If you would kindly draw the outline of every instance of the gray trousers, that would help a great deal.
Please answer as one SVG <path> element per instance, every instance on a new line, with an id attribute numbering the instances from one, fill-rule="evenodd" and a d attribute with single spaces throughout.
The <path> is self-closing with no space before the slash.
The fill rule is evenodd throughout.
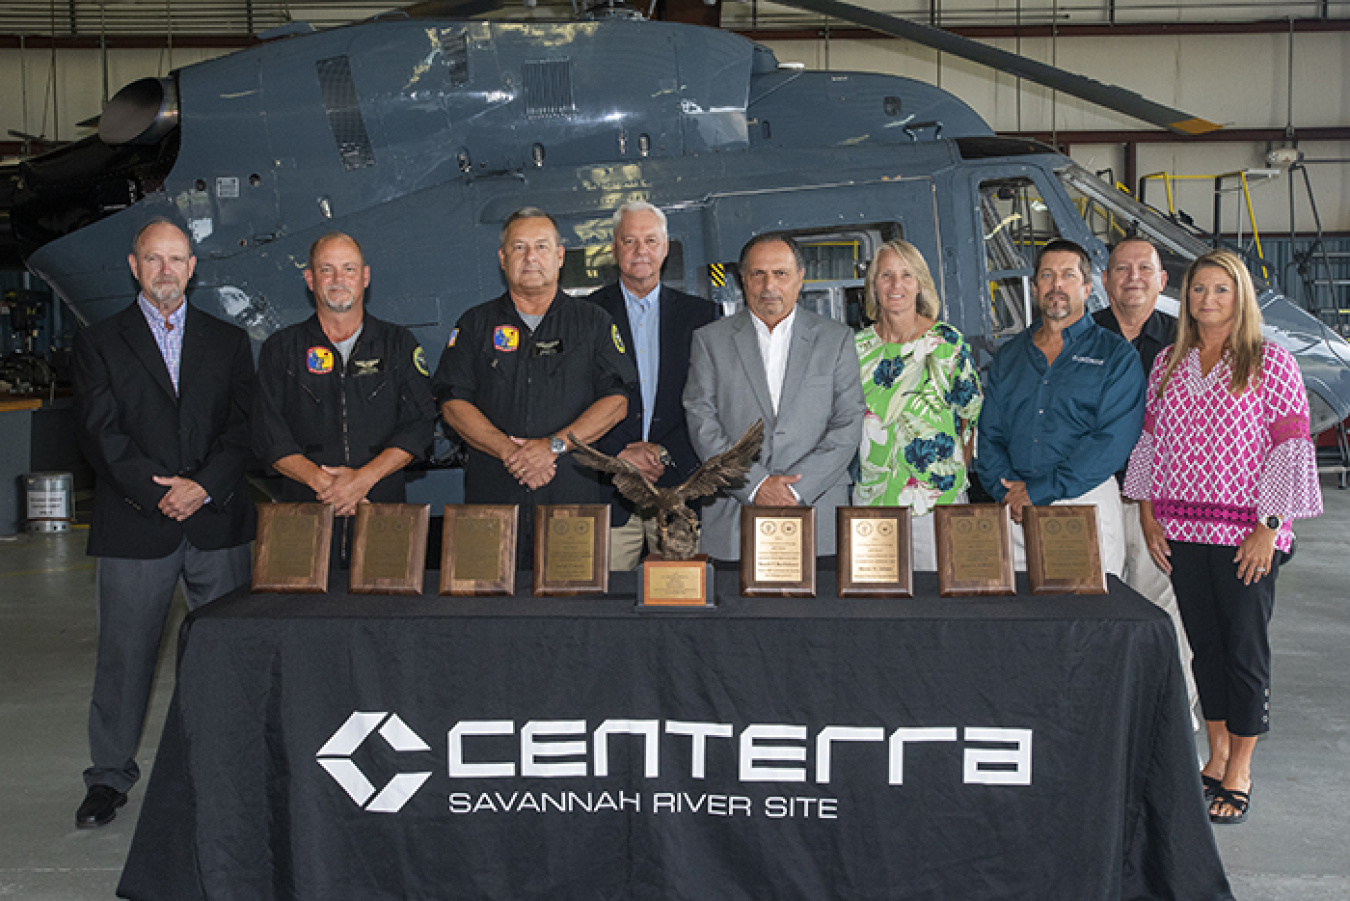
<path id="1" fill-rule="evenodd" d="M 249 582 L 251 574 L 250 544 L 203 552 L 184 540 L 175 553 L 156 559 L 98 558 L 96 569 L 96 600 L 98 616 L 98 651 L 88 727 L 92 765 L 84 774 L 86 786 L 103 784 L 125 793 L 139 778 L 139 769 L 134 759 L 139 744 L 157 664 L 161 642 L 175 587 L 182 580 L 188 610 L 193 610 Z"/>

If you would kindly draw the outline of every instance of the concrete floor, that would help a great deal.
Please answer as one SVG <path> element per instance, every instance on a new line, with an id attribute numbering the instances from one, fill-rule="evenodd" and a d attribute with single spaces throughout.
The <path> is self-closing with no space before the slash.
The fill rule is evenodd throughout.
<path id="1" fill-rule="evenodd" d="M 0 538 L 0 827 L 0 896 L 39 901 L 78 901 L 113 898 L 143 796 L 143 782 L 111 825 L 94 831 L 75 830 L 73 813 L 83 795 L 81 773 L 86 764 L 85 722 L 95 649 L 95 620 L 92 600 L 93 562 L 83 554 L 86 533 L 78 529 L 67 536 Z M 1350 563 L 1350 491 L 1339 491 L 1331 479 L 1323 481 L 1327 515 L 1299 526 L 1299 557 L 1282 573 L 1271 631 L 1274 653 L 1273 732 L 1257 749 L 1252 814 L 1245 825 L 1216 828 L 1216 839 L 1239 901 L 1326 901 L 1350 899 L 1350 723 Z M 166 635 L 163 662 L 139 760 L 148 776 L 172 685 L 172 643 L 182 611 L 181 602 Z"/>

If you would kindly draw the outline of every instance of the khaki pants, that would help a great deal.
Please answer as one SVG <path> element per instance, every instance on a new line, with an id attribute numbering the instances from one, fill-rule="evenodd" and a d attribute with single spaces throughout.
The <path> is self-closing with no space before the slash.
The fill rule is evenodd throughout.
<path id="1" fill-rule="evenodd" d="M 1121 576 L 1124 566 L 1124 548 L 1122 503 L 1114 476 L 1082 495 L 1054 502 L 1055 505 L 1076 505 L 1095 506 L 1097 510 L 1097 524 L 1100 553 L 1104 572 Z M 1011 531 L 1014 554 L 1014 569 L 1021 571 L 1026 571 L 1025 542 L 1022 528 L 1015 523 Z"/>
<path id="2" fill-rule="evenodd" d="M 610 571 L 636 570 L 641 562 L 644 546 L 652 553 L 658 553 L 658 541 L 657 520 L 655 516 L 643 517 L 635 512 L 624 525 L 610 528 Z"/>
<path id="3" fill-rule="evenodd" d="M 1160 570 L 1149 553 L 1140 522 L 1140 504 L 1126 500 L 1123 504 L 1125 559 L 1124 570 L 1121 577 L 1124 582 L 1167 613 L 1173 621 L 1190 705 L 1194 709 L 1197 699 L 1197 690 L 1191 665 L 1192 653 L 1182 620 L 1178 604 L 1169 576 Z"/>

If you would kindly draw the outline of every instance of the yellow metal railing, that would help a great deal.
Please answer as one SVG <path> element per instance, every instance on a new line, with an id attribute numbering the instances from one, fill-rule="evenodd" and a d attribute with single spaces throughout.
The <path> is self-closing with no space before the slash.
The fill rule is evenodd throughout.
<path id="1" fill-rule="evenodd" d="M 1160 180 L 1163 184 L 1166 196 L 1168 214 L 1176 215 L 1176 210 L 1173 189 L 1173 182 L 1184 181 L 1205 180 L 1213 182 L 1216 196 L 1224 191 L 1223 184 L 1225 180 L 1237 179 L 1251 232 L 1257 257 L 1261 262 L 1262 276 L 1269 278 L 1271 274 L 1264 262 L 1264 257 L 1253 205 L 1251 197 L 1251 180 L 1248 176 L 1257 176 L 1262 180 L 1272 178 L 1277 174 L 1276 170 L 1242 170 L 1210 175 L 1173 175 L 1167 172 L 1157 172 L 1142 176 L 1140 180 L 1142 197 L 1144 183 L 1151 180 Z M 1216 221 L 1214 225 L 1217 234 L 1221 224 Z"/>

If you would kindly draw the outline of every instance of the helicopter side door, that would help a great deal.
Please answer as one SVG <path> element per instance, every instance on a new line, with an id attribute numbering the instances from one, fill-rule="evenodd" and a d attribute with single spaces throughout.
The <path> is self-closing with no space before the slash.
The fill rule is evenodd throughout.
<path id="1" fill-rule="evenodd" d="M 881 244 L 900 237 L 917 246 L 929 264 L 942 295 L 941 237 L 937 217 L 934 183 L 930 176 L 716 194 L 708 199 L 703 213 L 708 294 L 729 315 L 745 303 L 735 273 L 741 248 L 753 236 L 770 231 L 789 233 L 799 244 L 806 259 L 806 279 L 799 302 L 808 309 L 858 328 L 865 324 L 861 306 L 866 272 Z"/>
<path id="2" fill-rule="evenodd" d="M 1097 271 L 1104 265 L 1084 222 L 1057 181 L 1038 167 L 1023 165 L 976 166 L 969 177 L 983 252 L 978 254 L 983 270 L 983 331 L 992 348 L 1024 330 L 1036 317 L 1036 302 L 1032 284 L 1036 256 L 1042 247 L 1058 237 L 1076 241 L 1092 254 Z M 1087 301 L 1089 311 L 1106 305 L 1099 277 L 1094 271 L 1092 296 Z"/>

